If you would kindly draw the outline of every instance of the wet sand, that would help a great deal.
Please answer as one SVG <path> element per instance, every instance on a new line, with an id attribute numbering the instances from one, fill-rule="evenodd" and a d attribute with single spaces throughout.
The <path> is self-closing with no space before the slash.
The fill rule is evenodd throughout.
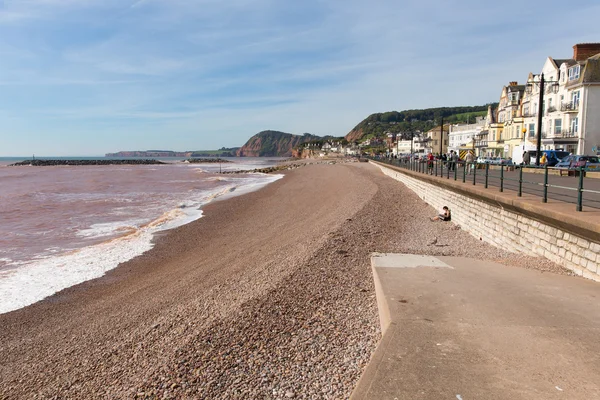
<path id="1" fill-rule="evenodd" d="M 257 192 L 207 205 L 204 218 L 158 236 L 155 249 L 122 265 L 101 278 L 67 289 L 41 302 L 0 316 L 0 398 L 224 398 L 348 398 L 376 345 L 380 334 L 369 260 L 371 252 L 398 252 L 476 257 L 543 268 L 543 260 L 511 255 L 480 242 L 451 224 L 429 222 L 428 217 L 437 213 L 406 188 L 386 177 L 376 167 L 363 163 L 328 165 L 312 165 L 286 172 L 286 177 Z M 435 236 L 440 245 L 430 245 Z"/>

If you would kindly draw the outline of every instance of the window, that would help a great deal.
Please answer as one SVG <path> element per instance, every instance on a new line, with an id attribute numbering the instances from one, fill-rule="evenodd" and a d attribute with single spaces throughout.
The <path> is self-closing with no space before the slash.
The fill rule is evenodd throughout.
<path id="1" fill-rule="evenodd" d="M 571 102 L 574 108 L 575 108 L 579 105 L 580 93 L 579 91 L 576 91 L 571 93 Z"/>
<path id="2" fill-rule="evenodd" d="M 571 120 L 571 129 L 572 133 L 578 133 L 578 117 L 576 117 Z"/>
<path id="3" fill-rule="evenodd" d="M 529 105 L 528 105 L 524 107 L 523 112 L 524 116 L 528 116 L 529 114 Z"/>
<path id="4" fill-rule="evenodd" d="M 529 134 L 530 139 L 531 137 L 535 137 L 535 124 L 531 123 L 533 124 L 529 124 L 529 130 L 528 128 Z"/>
<path id="5" fill-rule="evenodd" d="M 542 116 L 546 115 L 545 114 L 545 108 L 546 110 L 545 105 L 546 104 L 545 100 L 542 103 Z"/>
<path id="6" fill-rule="evenodd" d="M 569 69 L 569 81 L 575 80 L 579 79 L 580 73 L 580 65 L 575 65 Z"/>
<path id="7" fill-rule="evenodd" d="M 562 130 L 562 119 L 555 119 L 554 122 L 555 126 L 554 129 L 554 133 L 556 134 L 560 134 Z"/>

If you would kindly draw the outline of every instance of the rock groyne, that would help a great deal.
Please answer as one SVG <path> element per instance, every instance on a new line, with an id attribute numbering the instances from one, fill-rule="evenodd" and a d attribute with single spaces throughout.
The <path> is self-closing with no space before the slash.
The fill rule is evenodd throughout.
<path id="1" fill-rule="evenodd" d="M 232 161 L 227 160 L 220 158 L 190 158 L 183 161 L 185 163 L 232 163 Z"/>
<path id="2" fill-rule="evenodd" d="M 8 165 L 11 166 L 72 166 L 95 165 L 144 165 L 165 164 L 167 163 L 152 159 L 135 159 L 113 160 L 109 159 L 85 160 L 51 160 L 37 159 L 35 160 L 27 160 Z"/>

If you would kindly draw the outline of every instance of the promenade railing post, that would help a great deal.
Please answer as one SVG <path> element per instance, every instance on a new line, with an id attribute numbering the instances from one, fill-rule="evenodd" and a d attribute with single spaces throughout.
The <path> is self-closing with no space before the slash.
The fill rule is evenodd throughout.
<path id="1" fill-rule="evenodd" d="M 450 169 L 448 164 L 446 163 L 447 179 L 450 179 Z"/>
<path id="2" fill-rule="evenodd" d="M 473 185 L 476 185 L 476 169 L 474 163 L 471 163 L 469 166 L 470 170 L 471 168 L 473 172 Z"/>
<path id="3" fill-rule="evenodd" d="M 453 166 L 454 179 L 456 182 L 457 178 L 457 172 L 456 165 Z"/>
<path id="4" fill-rule="evenodd" d="M 485 189 L 489 188 L 488 187 L 489 169 L 489 164 L 487 163 L 485 163 Z"/>
<path id="5" fill-rule="evenodd" d="M 463 183 L 467 182 L 466 181 L 466 167 L 464 163 L 463 165 Z"/>
<path id="6" fill-rule="evenodd" d="M 583 167 L 579 167 L 579 175 L 578 190 L 578 194 L 576 210 L 580 212 L 582 211 L 583 183 L 584 174 Z"/>
<path id="7" fill-rule="evenodd" d="M 518 197 L 522 197 L 522 191 L 523 177 L 523 173 L 524 165 L 519 168 L 519 180 L 518 193 Z"/>
<path id="8" fill-rule="evenodd" d="M 434 162 L 435 171 L 435 175 L 437 178 L 438 174 L 438 163 L 439 165 L 437 158 Z"/>
<path id="9" fill-rule="evenodd" d="M 542 202 L 545 203 L 547 203 L 548 198 L 547 194 L 548 190 L 548 166 L 547 163 L 544 167 L 544 185 L 543 198 Z"/>
<path id="10" fill-rule="evenodd" d="M 500 187 L 499 191 L 502 192 L 503 192 L 504 176 L 504 170 L 503 165 L 499 165 L 501 166 L 500 177 Z"/>

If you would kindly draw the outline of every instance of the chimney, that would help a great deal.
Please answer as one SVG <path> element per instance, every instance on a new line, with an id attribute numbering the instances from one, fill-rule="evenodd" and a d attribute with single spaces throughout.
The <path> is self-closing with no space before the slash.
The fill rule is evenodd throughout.
<path id="1" fill-rule="evenodd" d="M 509 86 L 517 86 L 518 84 L 518 82 L 516 81 L 511 81 L 510 83 L 509 81 Z"/>
<path id="2" fill-rule="evenodd" d="M 587 60 L 588 58 L 600 53 L 600 43 L 583 43 L 581 44 L 577 44 L 573 46 L 574 52 L 573 57 L 576 61 L 580 61 Z"/>

